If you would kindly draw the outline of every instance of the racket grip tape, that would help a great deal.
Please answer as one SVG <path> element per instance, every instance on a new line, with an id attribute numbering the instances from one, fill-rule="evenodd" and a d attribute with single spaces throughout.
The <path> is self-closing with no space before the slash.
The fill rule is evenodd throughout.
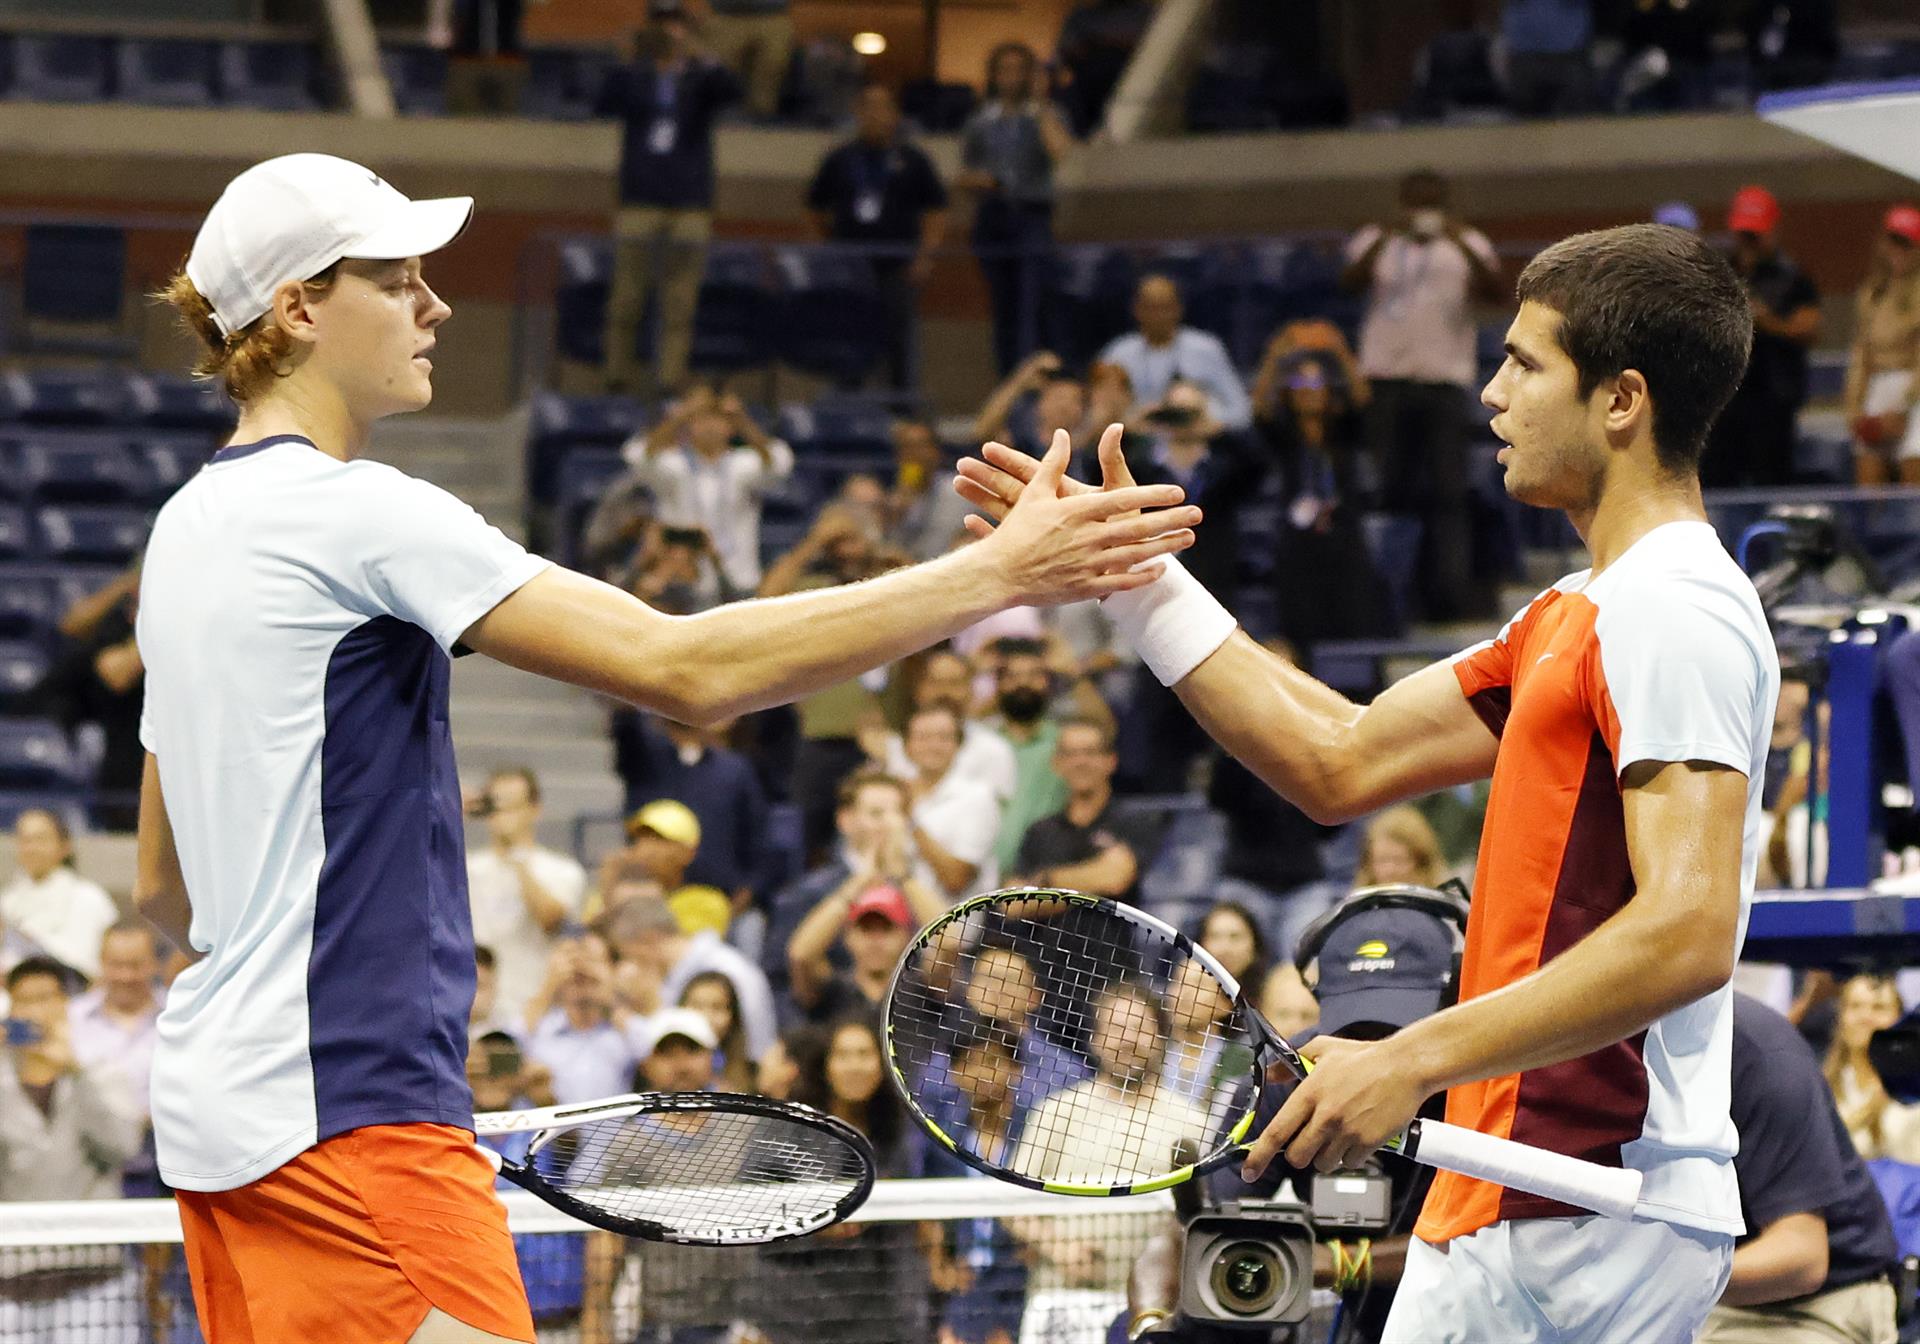
<path id="1" fill-rule="evenodd" d="M 1608 1217 L 1633 1218 L 1643 1177 L 1637 1171 L 1606 1166 L 1437 1121 L 1422 1120 L 1411 1126 L 1400 1148 L 1403 1155 L 1429 1165 L 1593 1211 Z"/>

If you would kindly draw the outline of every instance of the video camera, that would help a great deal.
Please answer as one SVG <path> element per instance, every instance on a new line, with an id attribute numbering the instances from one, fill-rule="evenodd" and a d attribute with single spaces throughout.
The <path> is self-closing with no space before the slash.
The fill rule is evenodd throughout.
<path id="1" fill-rule="evenodd" d="M 1313 1247 L 1323 1234 L 1359 1237 L 1388 1232 L 1393 1203 L 1391 1182 L 1382 1168 L 1371 1163 L 1365 1169 L 1314 1175 L 1308 1205 L 1293 1199 L 1237 1200 L 1212 1209 L 1183 1199 L 1181 1212 L 1186 1234 L 1180 1277 L 1179 1322 L 1236 1333 L 1297 1326 L 1308 1320 L 1313 1284 Z"/>

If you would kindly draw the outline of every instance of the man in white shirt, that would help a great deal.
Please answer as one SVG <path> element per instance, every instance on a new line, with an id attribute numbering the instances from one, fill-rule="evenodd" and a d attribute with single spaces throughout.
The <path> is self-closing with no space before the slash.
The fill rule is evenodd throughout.
<path id="1" fill-rule="evenodd" d="M 1206 391 L 1213 419 L 1228 430 L 1248 429 L 1252 420 L 1251 402 L 1230 355 L 1217 336 L 1182 324 L 1183 306 L 1175 283 L 1165 275 L 1150 274 L 1140 281 L 1132 309 L 1139 330 L 1111 341 L 1098 356 L 1098 362 L 1117 365 L 1128 373 L 1138 403 L 1157 404 L 1176 380 L 1196 384 Z"/>
<path id="2" fill-rule="evenodd" d="M 987 786 L 955 770 L 964 720 L 951 705 L 936 703 L 917 708 L 909 719 L 904 737 L 905 754 L 913 772 L 908 776 L 910 833 L 919 857 L 912 875 L 950 903 L 972 893 L 991 889 L 999 875 L 992 848 L 999 829 L 1001 802 Z"/>
<path id="3" fill-rule="evenodd" d="M 962 717 L 961 741 L 951 769 L 960 776 L 985 785 L 1003 807 L 1014 793 L 1018 767 L 1011 744 L 996 729 L 967 715 L 973 688 L 972 670 L 965 658 L 944 648 L 928 655 L 911 693 L 915 708 L 944 703 Z M 901 733 L 887 734 L 884 767 L 901 778 L 910 778 L 914 772 Z"/>
<path id="4" fill-rule="evenodd" d="M 769 435 L 747 413 L 736 395 L 719 396 L 703 386 L 672 405 L 663 419 L 648 432 L 629 441 L 624 451 L 636 477 L 654 492 L 659 523 L 665 528 L 704 531 L 728 597 L 753 594 L 761 580 L 759 527 L 762 494 L 792 474 L 794 453 L 784 441 Z"/>
<path id="5" fill-rule="evenodd" d="M 1449 184 L 1435 172 L 1410 173 L 1400 184 L 1401 213 L 1390 224 L 1365 226 L 1348 242 L 1342 285 L 1369 296 L 1358 361 L 1373 390 L 1365 417 L 1368 446 L 1381 472 L 1385 507 L 1421 518 L 1425 528 L 1419 569 L 1424 607 L 1431 618 L 1454 619 L 1471 614 L 1467 450 L 1471 392 L 1478 374 L 1473 302 L 1505 299 L 1499 260 L 1487 238 L 1451 214 Z"/>
<path id="6" fill-rule="evenodd" d="M 495 1014 L 517 1022 L 541 981 L 554 934 L 581 914 L 588 877 L 572 857 L 535 843 L 541 811 L 538 779 L 530 768 L 516 766 L 494 770 L 472 810 L 485 821 L 489 844 L 469 854 L 467 871 L 475 941 L 493 952 L 496 976 Z"/>

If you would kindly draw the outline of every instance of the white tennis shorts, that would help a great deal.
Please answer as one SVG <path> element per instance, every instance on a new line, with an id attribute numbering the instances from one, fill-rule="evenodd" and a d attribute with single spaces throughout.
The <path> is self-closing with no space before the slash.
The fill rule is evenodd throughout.
<path id="1" fill-rule="evenodd" d="M 1872 374 L 1864 391 L 1862 410 L 1864 414 L 1875 415 L 1899 412 L 1906 408 L 1906 398 L 1914 375 L 1909 370 L 1895 370 Z M 1880 444 L 1878 451 L 1891 454 L 1897 460 L 1920 457 L 1920 409 L 1907 416 L 1905 430 L 1898 440 Z"/>
<path id="2" fill-rule="evenodd" d="M 1439 1247 L 1412 1239 L 1382 1341 L 1387 1344 L 1691 1344 L 1729 1279 L 1734 1238 L 1647 1219 L 1622 1220 L 1585 1216 L 1499 1222 Z"/>

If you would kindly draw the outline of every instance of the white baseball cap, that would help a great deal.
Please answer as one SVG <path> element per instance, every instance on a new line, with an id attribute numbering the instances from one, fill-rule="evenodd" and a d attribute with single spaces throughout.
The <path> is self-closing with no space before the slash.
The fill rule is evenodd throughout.
<path id="1" fill-rule="evenodd" d="M 709 1020 L 699 1011 L 683 1007 L 673 1007 L 658 1012 L 640 1021 L 633 1033 L 633 1043 L 638 1057 L 643 1059 L 651 1055 L 665 1039 L 675 1036 L 685 1037 L 706 1050 L 717 1050 L 719 1044 Z"/>
<path id="2" fill-rule="evenodd" d="M 297 153 L 269 159 L 242 172 L 228 184 L 200 227 L 185 267 L 188 278 L 210 305 L 223 335 L 240 331 L 269 310 L 275 288 L 288 281 L 309 279 L 341 259 L 392 260 L 431 253 L 454 241 L 466 229 L 474 210 L 471 196 L 412 201 L 364 166 L 327 154 Z"/>

